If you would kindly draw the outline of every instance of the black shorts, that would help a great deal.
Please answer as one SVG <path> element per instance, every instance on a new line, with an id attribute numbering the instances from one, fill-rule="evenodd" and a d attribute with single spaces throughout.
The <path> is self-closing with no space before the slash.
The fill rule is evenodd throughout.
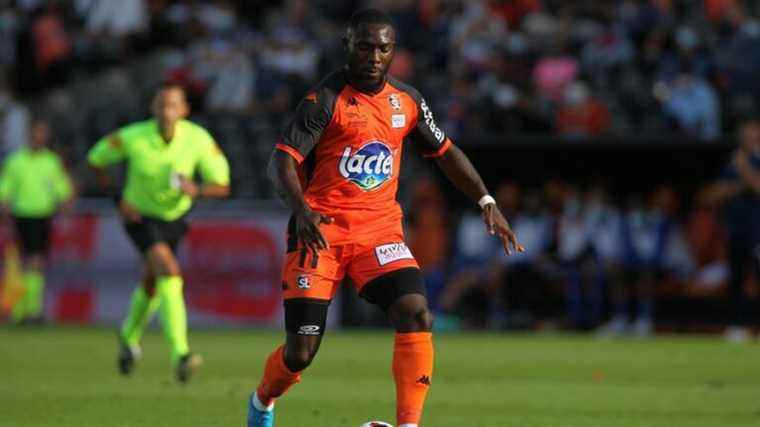
<path id="1" fill-rule="evenodd" d="M 189 228 L 186 220 L 182 217 L 173 221 L 167 221 L 143 216 L 140 222 L 135 223 L 127 222 L 124 223 L 125 231 L 139 251 L 144 255 L 154 244 L 161 243 L 167 243 L 175 255 L 179 244 L 186 234 Z"/>
<path id="2" fill-rule="evenodd" d="M 23 256 L 40 255 L 47 255 L 50 247 L 51 233 L 51 218 L 31 218 L 13 217 L 14 221 L 17 241 L 20 246 L 20 251 Z"/>

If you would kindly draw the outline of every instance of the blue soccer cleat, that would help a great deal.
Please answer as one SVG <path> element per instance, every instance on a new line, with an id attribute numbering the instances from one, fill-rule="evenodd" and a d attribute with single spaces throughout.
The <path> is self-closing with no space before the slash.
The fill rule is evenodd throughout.
<path id="1" fill-rule="evenodd" d="M 256 399 L 255 393 L 252 393 L 249 399 L 249 403 L 247 423 L 247 427 L 274 427 L 274 406 L 270 407 L 269 410 L 258 410 L 254 404 L 254 399 Z"/>

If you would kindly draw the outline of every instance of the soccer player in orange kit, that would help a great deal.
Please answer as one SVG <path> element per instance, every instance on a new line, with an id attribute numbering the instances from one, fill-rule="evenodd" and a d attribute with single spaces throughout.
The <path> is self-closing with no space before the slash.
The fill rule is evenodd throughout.
<path id="1" fill-rule="evenodd" d="M 385 311 L 396 331 L 392 366 L 397 396 L 397 424 L 401 427 L 417 427 L 421 420 L 424 402 L 433 373 L 432 315 L 429 310 L 419 266 L 404 242 L 401 208 L 396 200 L 403 140 L 413 144 L 427 157 L 433 159 L 452 183 L 481 206 L 486 228 L 501 239 L 506 252 L 524 251 L 469 159 L 436 125 L 431 111 L 417 90 L 387 75 L 395 47 L 395 31 L 387 15 L 375 9 L 364 9 L 352 16 L 344 38 L 347 60 L 346 66 L 330 74 L 300 102 L 294 117 L 277 143 L 269 165 L 269 173 L 278 193 L 292 211 L 288 232 L 288 247 L 283 277 L 286 341 L 267 358 L 263 379 L 249 401 L 248 427 L 269 427 L 274 425 L 274 401 L 300 380 L 302 372 L 315 357 L 324 331 L 329 303 L 344 277 L 348 275 L 361 296 Z"/>

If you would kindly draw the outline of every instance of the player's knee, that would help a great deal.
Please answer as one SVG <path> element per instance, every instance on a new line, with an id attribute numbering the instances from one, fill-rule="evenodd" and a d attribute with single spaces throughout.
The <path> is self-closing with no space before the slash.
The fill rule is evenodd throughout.
<path id="1" fill-rule="evenodd" d="M 426 306 L 422 306 L 412 310 L 402 312 L 395 316 L 396 321 L 394 321 L 397 332 L 427 332 L 432 330 L 434 316 Z"/>
<path id="2" fill-rule="evenodd" d="M 414 293 L 405 295 L 399 298 L 389 307 L 388 312 L 389 317 L 397 332 L 426 332 L 432 330 L 433 320 L 433 315 L 429 310 L 426 297 L 423 295 Z"/>
<path id="3" fill-rule="evenodd" d="M 416 313 L 414 317 L 414 324 L 417 330 L 427 332 L 432 330 L 434 317 L 431 311 L 426 307 Z"/>
<path id="4" fill-rule="evenodd" d="M 155 294 L 156 286 L 155 278 L 151 276 L 147 277 L 145 277 L 142 282 L 142 285 L 144 290 L 147 295 L 152 297 Z"/>
<path id="5" fill-rule="evenodd" d="M 179 265 L 169 246 L 164 243 L 156 243 L 148 251 L 148 260 L 150 269 L 156 277 L 165 276 L 178 276 L 182 274 Z"/>
<path id="6" fill-rule="evenodd" d="M 316 349 L 314 349 L 307 347 L 296 348 L 286 347 L 284 358 L 285 364 L 290 371 L 295 372 L 299 372 L 307 368 L 313 360 L 316 354 Z"/>
<path id="7" fill-rule="evenodd" d="M 181 275 L 181 271 L 177 262 L 173 261 L 167 261 L 162 263 L 161 263 L 158 270 L 160 271 L 159 276 L 177 276 Z"/>

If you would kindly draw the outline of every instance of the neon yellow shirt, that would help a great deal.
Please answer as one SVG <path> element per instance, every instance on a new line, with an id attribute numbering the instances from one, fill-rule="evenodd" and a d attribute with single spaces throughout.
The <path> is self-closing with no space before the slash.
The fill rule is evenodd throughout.
<path id="1" fill-rule="evenodd" d="M 0 202 L 11 204 L 11 213 L 15 216 L 29 218 L 43 218 L 52 216 L 57 211 L 59 204 L 69 199 L 72 194 L 72 186 L 69 178 L 58 155 L 47 149 L 41 149 L 35 152 L 28 148 L 21 148 L 10 155 L 4 164 L 0 178 Z"/>
<path id="2" fill-rule="evenodd" d="M 103 167 L 126 160 L 128 164 L 126 182 L 122 197 L 136 208 L 143 215 L 169 221 L 175 220 L 185 214 L 191 208 L 192 199 L 178 188 L 176 176 L 193 177 L 197 168 L 204 182 L 221 185 L 229 185 L 229 166 L 227 160 L 211 136 L 203 127 L 186 120 L 178 120 L 173 138 L 169 143 L 164 142 L 156 120 L 148 120 L 129 125 L 99 140 L 88 154 L 88 162 L 95 167 Z"/>

